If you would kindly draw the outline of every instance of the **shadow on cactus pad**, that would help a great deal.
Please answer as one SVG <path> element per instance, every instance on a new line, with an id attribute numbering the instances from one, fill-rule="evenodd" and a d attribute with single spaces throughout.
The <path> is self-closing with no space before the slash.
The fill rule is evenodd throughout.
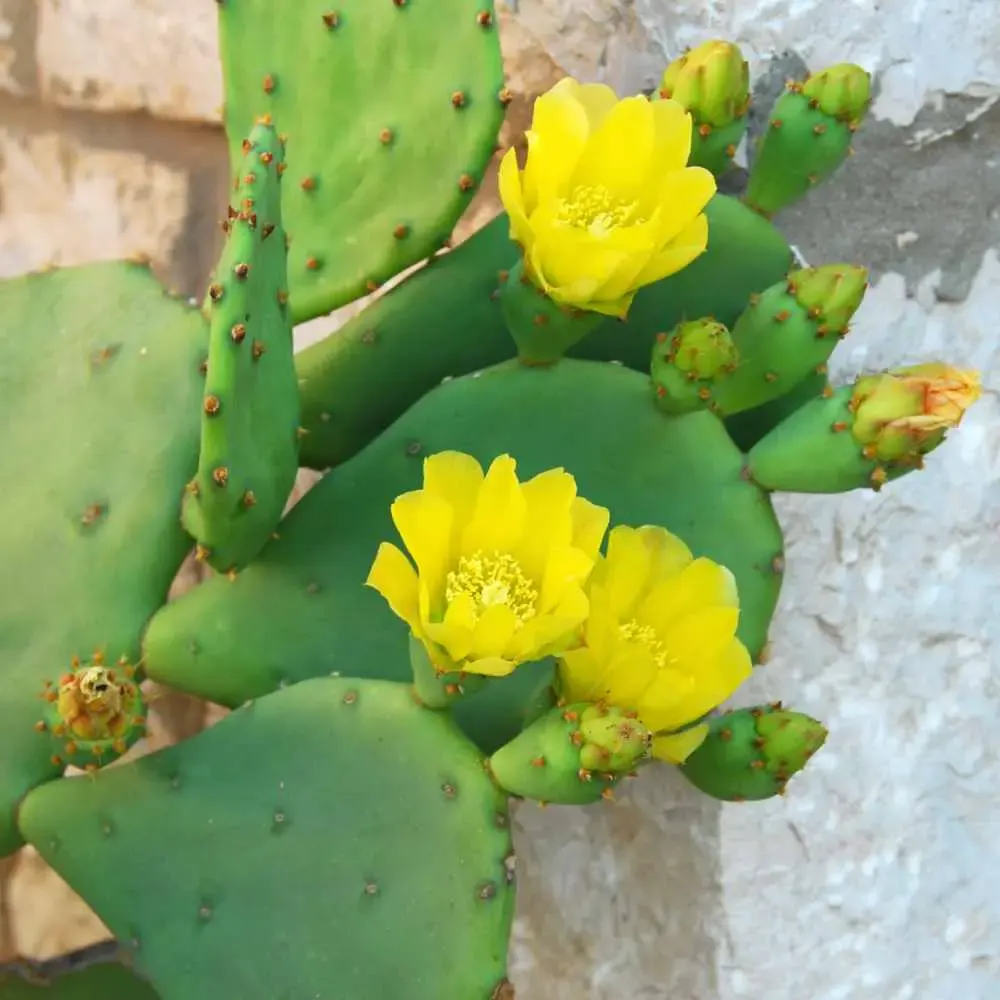
<path id="1" fill-rule="evenodd" d="M 69 972 L 50 979 L 0 973 L 0 999 L 5 1000 L 102 1000 L 161 1000 L 151 985 L 125 966 L 112 962 L 102 962 L 77 971 Z"/>
<path id="2" fill-rule="evenodd" d="M 31 793 L 19 809 L 22 833 L 66 881 L 85 897 L 116 936 L 133 949 L 135 968 L 151 980 L 162 1000 L 274 1000 L 281 997 L 342 997 L 354 1000 L 488 1000 L 505 980 L 507 946 L 514 904 L 513 861 L 506 801 L 487 775 L 481 757 L 446 715 L 417 706 L 405 685 L 326 678 L 298 685 L 247 706 L 191 740 L 93 777 L 51 783 Z"/>
<path id="3" fill-rule="evenodd" d="M 287 136 L 287 167 L 281 204 L 290 241 L 289 264 L 292 308 L 296 322 L 323 314 L 362 295 L 440 248 L 469 204 L 493 152 L 504 111 L 502 60 L 492 4 L 489 0 L 439 0 L 415 3 L 365 0 L 294 0 L 219 0 L 219 32 L 226 97 L 225 122 L 234 172 L 240 168 L 242 143 L 257 116 L 270 113 L 279 132 Z"/>
<path id="4" fill-rule="evenodd" d="M 162 604 L 173 576 L 191 543 L 179 524 L 181 493 L 197 461 L 199 404 L 203 380 L 199 368 L 208 346 L 205 323 L 197 311 L 168 296 L 143 265 L 107 263 L 26 276 L 0 283 L 0 317 L 3 325 L 0 418 L 6 436 L 0 458 L 0 481 L 6 485 L 0 503 L 0 652 L 3 662 L 0 686 L 0 856 L 20 845 L 13 821 L 13 805 L 29 788 L 61 771 L 63 744 L 42 730 L 43 684 L 57 682 L 75 656 L 86 657 L 98 649 L 112 662 L 137 660 L 140 633 L 150 615 Z"/>
<path id="5" fill-rule="evenodd" d="M 302 679 L 330 673 L 403 679 L 408 675 L 406 630 L 375 592 L 363 585 L 380 542 L 396 539 L 388 508 L 397 495 L 421 487 L 423 456 L 452 448 L 473 455 L 485 466 L 500 453 L 514 456 L 521 480 L 560 465 L 576 477 L 580 495 L 611 509 L 612 523 L 661 524 L 682 538 L 696 554 L 708 556 L 733 570 L 741 593 L 740 635 L 755 657 L 763 646 L 780 587 L 782 538 L 767 496 L 742 477 L 743 458 L 716 417 L 706 412 L 670 419 L 657 411 L 647 377 L 617 365 L 568 359 L 547 370 L 506 363 L 483 373 L 447 382 L 427 395 L 363 452 L 328 475 L 294 508 L 260 558 L 234 581 L 216 578 L 161 611 L 152 621 L 143 646 L 149 674 L 159 681 L 229 706 Z M 459 721 L 484 750 L 491 751 L 519 731 L 524 709 L 539 676 L 520 667 L 511 677 L 456 705 Z"/>

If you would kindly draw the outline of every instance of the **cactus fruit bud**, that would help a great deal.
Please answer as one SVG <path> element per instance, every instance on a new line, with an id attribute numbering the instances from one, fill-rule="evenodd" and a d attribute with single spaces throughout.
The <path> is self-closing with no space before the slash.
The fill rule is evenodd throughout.
<path id="1" fill-rule="evenodd" d="M 943 441 L 946 431 L 959 425 L 966 411 L 982 394 L 980 378 L 977 372 L 957 370 L 940 362 L 903 368 L 857 379 L 851 403 L 854 414 L 852 429 L 853 436 L 881 461 L 914 461 L 935 448 Z"/>
<path id="2" fill-rule="evenodd" d="M 825 742 L 827 730 L 821 723 L 801 713 L 786 710 L 775 704 L 728 712 L 709 720 L 709 735 L 680 767 L 681 772 L 700 790 L 713 797 L 725 801 L 764 800 L 783 793 L 790 778 L 803 769 L 810 758 Z"/>
<path id="3" fill-rule="evenodd" d="M 802 86 L 803 95 L 814 101 L 824 113 L 847 123 L 857 125 L 864 118 L 871 100 L 871 75 L 855 64 L 841 63 L 809 76 Z"/>
<path id="4" fill-rule="evenodd" d="M 124 754 L 145 732 L 144 709 L 140 690 L 134 679 L 135 670 L 124 658 L 112 667 L 107 667 L 99 653 L 85 663 L 74 662 L 70 671 L 62 675 L 57 685 L 48 684 L 42 694 L 46 702 L 42 721 L 34 728 L 56 740 L 52 760 L 84 768 L 109 762 Z"/>
<path id="5" fill-rule="evenodd" d="M 668 414 L 681 414 L 712 406 L 711 383 L 724 378 L 737 368 L 738 353 L 729 331 L 724 324 L 707 318 L 679 324 L 670 334 L 661 334 L 654 346 L 652 359 L 651 374 L 658 405 Z"/>
<path id="6" fill-rule="evenodd" d="M 727 416 L 757 407 L 786 394 L 826 365 L 840 337 L 846 334 L 849 321 L 861 303 L 867 286 L 867 271 L 862 267 L 849 264 L 831 264 L 791 272 L 787 278 L 760 293 L 740 316 L 732 329 L 732 339 L 740 359 L 736 373 L 713 388 L 713 399 L 719 411 Z"/>
<path id="7" fill-rule="evenodd" d="M 588 804 L 600 800 L 622 778 L 649 759 L 653 735 L 639 720 L 621 709 L 586 703 L 553 708 L 528 726 L 517 736 L 494 753 L 489 762 L 490 770 L 500 787 L 509 794 L 555 804 Z"/>
<path id="8" fill-rule="evenodd" d="M 833 174 L 850 155 L 853 135 L 865 115 L 870 99 L 870 78 L 862 68 L 849 64 L 841 64 L 811 75 L 802 83 L 792 83 L 771 109 L 768 127 L 763 134 L 753 156 L 745 199 L 748 205 L 767 217 L 803 198 L 813 188 Z"/>
<path id="9" fill-rule="evenodd" d="M 982 395 L 979 373 L 955 369 L 940 362 L 910 367 L 859 378 L 853 386 L 845 386 L 805 404 L 767 434 L 748 453 L 748 470 L 752 479 L 766 489 L 813 493 L 843 492 L 866 486 L 878 489 L 888 481 L 922 467 L 923 457 L 941 444 L 947 431 L 958 426 L 967 409 Z"/>
<path id="10" fill-rule="evenodd" d="M 733 156 L 746 131 L 749 103 L 749 68 L 740 50 L 735 44 L 722 40 L 711 40 L 687 52 L 669 65 L 664 73 L 657 97 L 677 102 L 690 112 L 694 124 L 689 165 L 705 167 L 718 177 L 731 167 Z"/>
<path id="11" fill-rule="evenodd" d="M 745 114 L 749 105 L 749 67 L 738 46 L 724 40 L 710 40 L 690 50 L 671 63 L 664 73 L 660 87 L 660 96 L 678 102 L 691 112 L 697 124 L 721 127 L 728 125 Z"/>
<path id="12" fill-rule="evenodd" d="M 795 271 L 789 274 L 788 283 L 799 305 L 808 311 L 810 316 L 818 321 L 821 336 L 843 335 L 847 330 L 849 321 L 860 306 L 867 288 L 868 272 L 864 267 L 846 264 L 834 264 Z"/>

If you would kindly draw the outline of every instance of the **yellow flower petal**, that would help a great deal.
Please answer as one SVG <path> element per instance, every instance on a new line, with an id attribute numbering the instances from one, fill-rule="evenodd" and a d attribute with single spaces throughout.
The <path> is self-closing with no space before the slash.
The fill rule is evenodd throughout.
<path id="1" fill-rule="evenodd" d="M 602 567 L 602 586 L 606 588 L 612 609 L 622 622 L 632 617 L 634 605 L 646 584 L 652 561 L 642 538 L 632 527 L 616 526 L 609 534 L 607 558 Z"/>
<path id="2" fill-rule="evenodd" d="M 571 542 L 575 547 L 588 554 L 596 557 L 608 527 L 611 513 L 606 509 L 578 496 L 574 500 L 571 508 L 572 526 L 572 535 Z"/>
<path id="3" fill-rule="evenodd" d="M 447 606 L 443 620 L 439 622 L 423 621 L 423 628 L 426 635 L 437 644 L 447 651 L 452 660 L 458 662 L 469 656 L 473 646 L 477 610 L 475 602 L 468 594 L 458 594 Z"/>
<path id="4" fill-rule="evenodd" d="M 674 764 L 681 764 L 703 743 L 710 729 L 705 723 L 678 734 L 658 736 L 654 737 L 652 748 L 652 756 L 660 760 Z"/>
<path id="5" fill-rule="evenodd" d="M 735 580 L 729 570 L 705 558 L 701 558 L 693 561 L 678 574 L 654 586 L 639 606 L 636 616 L 638 623 L 652 627 L 662 634 L 681 616 L 694 609 L 709 606 L 738 608 Z"/>
<path id="6" fill-rule="evenodd" d="M 572 587 L 580 588 L 593 567 L 593 559 L 583 551 L 567 546 L 554 546 L 549 550 L 544 569 L 538 603 L 538 612 L 544 614 L 550 612 L 565 599 L 568 590 Z"/>
<path id="7" fill-rule="evenodd" d="M 709 235 L 707 218 L 701 214 L 670 244 L 656 256 L 652 258 L 636 279 L 637 285 L 641 286 L 660 280 L 683 269 L 706 250 Z"/>
<path id="8" fill-rule="evenodd" d="M 637 198 L 651 166 L 655 135 L 654 116 L 651 103 L 644 95 L 621 100 L 608 112 L 580 155 L 580 161 L 568 185 L 570 189 L 594 186 L 603 188 L 627 201 Z"/>
<path id="9" fill-rule="evenodd" d="M 516 475 L 516 461 L 507 455 L 496 458 L 491 464 L 478 494 L 472 519 L 464 530 L 461 545 L 462 554 L 471 555 L 477 551 L 490 552 L 510 552 L 514 550 L 523 533 L 527 505 Z"/>
<path id="10" fill-rule="evenodd" d="M 389 543 L 381 543 L 366 581 L 366 585 L 376 590 L 386 601 L 395 614 L 410 625 L 411 629 L 419 629 L 418 578 L 413 566 L 400 549 Z"/>
<path id="11" fill-rule="evenodd" d="M 423 467 L 424 489 L 448 503 L 452 511 L 451 541 L 449 563 L 457 559 L 463 530 L 473 517 L 479 490 L 484 480 L 484 474 L 480 463 L 470 455 L 453 451 L 447 451 L 434 454 L 426 459 Z"/>
<path id="12" fill-rule="evenodd" d="M 575 170 L 590 133 L 588 114 L 584 106 L 576 100 L 570 85 L 561 82 L 535 100 L 530 132 L 533 138 L 529 145 L 529 154 L 525 168 L 526 175 L 530 175 L 532 188 L 539 203 L 543 204 L 557 197 Z"/>
<path id="13" fill-rule="evenodd" d="M 498 184 L 499 194 L 510 221 L 511 238 L 526 248 L 532 240 L 532 231 L 528 223 L 528 217 L 522 187 L 521 177 L 514 148 L 510 148 L 502 158 L 498 174 Z"/>
<path id="14" fill-rule="evenodd" d="M 587 115 L 591 134 L 596 131 L 617 103 L 618 98 L 614 90 L 605 84 L 595 83 L 577 84 L 575 91 L 575 97 L 583 107 Z"/>
<path id="15" fill-rule="evenodd" d="M 619 641 L 610 657 L 605 690 L 602 695 L 612 704 L 629 708 L 642 704 L 647 691 L 659 675 L 659 669 L 650 649 L 640 644 Z"/>
<path id="16" fill-rule="evenodd" d="M 475 627 L 471 657 L 472 659 L 501 657 L 518 627 L 518 619 L 512 610 L 504 605 L 494 605 L 485 609 Z"/>
<path id="17" fill-rule="evenodd" d="M 451 543 L 452 510 L 449 504 L 439 497 L 424 490 L 402 494 L 391 506 L 392 519 L 406 547 L 417 566 L 421 580 L 429 589 L 432 600 L 436 600 L 443 591 L 445 578 L 448 568 Z"/>
<path id="18" fill-rule="evenodd" d="M 670 100 L 651 101 L 655 139 L 651 167 L 658 176 L 685 167 L 689 160 L 692 141 L 693 120 L 691 116 L 680 103 Z"/>
<path id="19" fill-rule="evenodd" d="M 540 585 L 543 577 L 549 550 L 552 546 L 569 547 L 572 541 L 572 512 L 576 489 L 575 479 L 563 469 L 552 469 L 535 476 L 520 486 L 526 503 L 525 529 L 515 554 L 524 572 Z"/>
<path id="20" fill-rule="evenodd" d="M 657 241 L 660 247 L 677 239 L 703 211 L 716 192 L 716 182 L 714 176 L 706 169 L 699 167 L 689 167 L 661 178 L 654 199 L 652 190 L 648 188 L 650 201 L 644 207 L 651 215 L 657 206 L 661 208 L 657 216 Z"/>
<path id="21" fill-rule="evenodd" d="M 708 607 L 699 609 L 685 615 L 673 623 L 661 636 L 673 658 L 686 664 L 708 663 L 720 655 L 727 647 L 735 634 L 739 618 L 739 609 L 722 607 Z"/>
<path id="22" fill-rule="evenodd" d="M 470 661 L 463 665 L 463 670 L 468 673 L 496 677 L 508 676 L 519 665 L 513 661 L 498 657 L 486 657 Z"/>
<path id="23" fill-rule="evenodd" d="M 647 525 L 635 529 L 651 554 L 652 562 L 650 577 L 653 581 L 660 580 L 678 573 L 693 561 L 693 554 L 684 542 L 661 526 Z"/>
<path id="24" fill-rule="evenodd" d="M 595 702 L 599 700 L 607 686 L 607 671 L 589 648 L 584 647 L 566 652 L 559 659 L 559 676 L 562 695 L 568 703 L 580 702 Z"/>

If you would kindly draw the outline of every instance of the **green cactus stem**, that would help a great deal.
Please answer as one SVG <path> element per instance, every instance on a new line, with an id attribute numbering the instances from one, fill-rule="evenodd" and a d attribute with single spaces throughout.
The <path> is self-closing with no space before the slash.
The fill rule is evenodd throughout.
<path id="1" fill-rule="evenodd" d="M 287 172 L 282 211 L 289 236 L 290 308 L 297 324 L 363 296 L 442 247 L 481 185 L 512 93 L 505 87 L 496 12 L 492 0 L 339 0 L 327 3 L 316 0 L 219 0 L 219 43 L 225 87 L 225 125 L 234 171 L 242 163 L 242 142 L 258 115 L 270 113 L 288 139 Z"/>
<path id="2" fill-rule="evenodd" d="M 42 975 L 26 961 L 11 968 L 0 970 L 0 996 L 5 1000 L 94 1000 L 99 997 L 105 1000 L 161 1000 L 151 986 L 127 966 L 116 961 L 102 961 L 84 968 L 76 968 L 54 976 Z"/>
<path id="3" fill-rule="evenodd" d="M 770 216 L 799 200 L 810 190 L 831 176 L 850 155 L 853 134 L 861 124 L 870 103 L 870 76 L 863 69 L 852 64 L 840 64 L 808 77 L 804 83 L 789 83 L 787 91 L 776 102 L 769 117 L 768 127 L 759 141 L 751 165 L 749 181 L 744 198 L 747 204 L 765 216 Z"/>
<path id="4" fill-rule="evenodd" d="M 210 1000 L 290 997 L 365 1000 L 489 1000 L 503 984 L 516 885 L 508 806 L 485 770 L 483 758 L 458 730 L 448 713 L 427 711 L 413 701 L 409 685 L 321 677 L 245 705 L 192 739 L 80 780 L 50 781 L 23 800 L 17 817 L 24 836 L 130 949 L 133 962 L 164 1000 Z"/>
<path id="5" fill-rule="evenodd" d="M 845 263 L 793 271 L 783 280 L 754 297 L 733 328 L 732 340 L 740 359 L 735 373 L 711 387 L 712 401 L 721 413 L 729 415 L 760 406 L 787 393 L 811 375 L 825 371 L 828 360 L 837 344 L 848 332 L 848 321 L 860 305 L 867 286 L 867 271 L 863 268 Z"/>
<path id="6" fill-rule="evenodd" d="M 121 756 L 145 734 L 145 708 L 139 687 L 135 680 L 136 669 L 122 656 L 112 668 L 105 664 L 103 655 L 96 653 L 89 661 L 83 662 L 74 657 L 70 669 L 55 683 L 47 681 L 41 694 L 45 704 L 43 716 L 35 725 L 36 732 L 49 735 L 54 741 L 52 764 L 57 767 L 71 765 L 90 771 Z"/>
<path id="7" fill-rule="evenodd" d="M 678 102 L 691 113 L 693 121 L 692 145 L 689 164 L 706 168 L 719 177 L 731 167 L 736 150 L 744 135 L 748 124 L 747 113 L 750 104 L 749 67 L 738 46 L 723 40 L 710 40 L 688 51 L 669 65 L 664 73 L 657 96 Z"/>
<path id="8" fill-rule="evenodd" d="M 425 645 L 411 634 L 409 640 L 409 656 L 414 678 L 414 691 L 419 702 L 429 709 L 444 709 L 465 697 L 479 692 L 487 682 L 489 678 L 462 672 L 443 672 L 436 669 L 429 657 Z"/>
<path id="9" fill-rule="evenodd" d="M 697 788 L 711 797 L 725 801 L 758 801 L 784 794 L 788 782 L 825 742 L 827 731 L 822 724 L 804 714 L 783 709 L 780 703 L 727 712 L 708 720 L 709 732 L 702 744 L 680 766 L 680 771 Z"/>
<path id="10" fill-rule="evenodd" d="M 280 520 L 298 470 L 299 407 L 288 302 L 285 235 L 282 227 L 280 184 L 284 165 L 282 144 L 269 118 L 260 120 L 243 144 L 243 159 L 236 185 L 236 207 L 231 207 L 226 224 L 227 240 L 203 307 L 211 328 L 202 412 L 201 450 L 197 473 L 188 485 L 181 514 L 184 526 L 199 544 L 198 555 L 221 573 L 241 570 L 263 547 Z"/>
<path id="11" fill-rule="evenodd" d="M 553 708 L 528 726 L 510 742 L 496 751 L 488 760 L 491 773 L 501 788 L 512 795 L 552 804 L 586 804 L 610 797 L 615 784 L 649 759 L 652 735 L 635 716 L 618 708 L 582 703 Z"/>
<path id="12" fill-rule="evenodd" d="M 877 490 L 889 481 L 923 467 L 923 458 L 942 443 L 948 430 L 958 426 L 967 408 L 981 396 L 978 375 L 931 363 L 860 378 L 853 385 L 830 390 L 795 411 L 754 446 L 748 456 L 748 474 L 765 489 L 811 493 L 837 493 L 865 487 Z"/>
<path id="13" fill-rule="evenodd" d="M 560 305 L 551 299 L 531 281 L 525 272 L 523 258 L 501 280 L 500 303 L 505 322 L 516 345 L 519 359 L 524 365 L 541 366 L 553 364 L 565 355 L 566 351 L 580 341 L 606 319 L 604 315 Z"/>
<path id="14" fill-rule="evenodd" d="M 711 389 L 737 369 L 738 352 L 728 329 L 722 324 L 709 318 L 679 324 L 672 332 L 658 335 L 652 358 L 651 375 L 657 405 L 667 414 L 676 415 L 714 406 Z"/>

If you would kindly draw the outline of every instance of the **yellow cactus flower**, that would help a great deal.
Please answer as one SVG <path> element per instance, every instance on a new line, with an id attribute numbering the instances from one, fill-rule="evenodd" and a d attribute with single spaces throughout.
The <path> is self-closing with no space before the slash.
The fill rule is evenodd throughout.
<path id="1" fill-rule="evenodd" d="M 377 590 L 423 644 L 434 667 L 441 672 L 461 671 L 491 676 L 507 675 L 519 664 L 562 652 L 573 642 L 589 608 L 583 587 L 597 558 L 610 513 L 578 496 L 574 478 L 562 469 L 550 469 L 521 484 L 517 478 L 515 460 L 506 454 L 495 459 L 484 476 L 482 466 L 470 455 L 448 451 L 430 456 L 423 465 L 423 489 L 400 495 L 391 507 L 392 519 L 417 569 L 397 546 L 383 542 L 365 583 Z"/>
<path id="2" fill-rule="evenodd" d="M 707 248 L 708 222 L 702 211 L 717 189 L 713 175 L 703 168 L 687 166 L 692 140 L 692 118 L 682 105 L 671 100 L 650 101 L 642 95 L 619 100 L 609 86 L 585 84 L 566 78 L 536 100 L 530 129 L 526 134 L 528 150 L 524 171 L 519 170 L 514 149 L 504 154 L 499 173 L 499 192 L 510 220 L 511 236 L 523 249 L 526 275 L 558 304 L 624 318 L 637 289 L 683 269 Z"/>
<path id="3" fill-rule="evenodd" d="M 735 635 L 739 617 L 736 580 L 726 568 L 706 558 L 694 558 L 686 545 L 666 530 L 655 526 L 635 528 L 620 526 L 610 532 L 607 557 L 596 565 L 589 582 L 590 613 L 584 626 L 584 644 L 562 655 L 559 669 L 562 694 L 568 703 L 594 702 L 635 712 L 639 721 L 653 734 L 652 756 L 679 764 L 705 740 L 707 725 L 690 726 L 727 699 L 752 672 L 751 656 Z"/>

